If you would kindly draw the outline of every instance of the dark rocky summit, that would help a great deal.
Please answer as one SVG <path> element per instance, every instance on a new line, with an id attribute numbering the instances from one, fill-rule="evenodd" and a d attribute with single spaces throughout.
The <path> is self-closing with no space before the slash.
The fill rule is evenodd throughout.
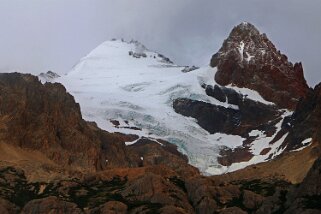
<path id="1" fill-rule="evenodd" d="M 242 23 L 234 28 L 227 39 L 224 42 L 219 52 L 213 55 L 210 65 L 217 68 L 215 79 L 217 83 L 224 86 L 230 84 L 240 87 L 246 87 L 257 91 L 267 100 L 273 102 L 282 108 L 294 109 L 298 100 L 306 95 L 308 87 L 303 74 L 303 68 L 301 63 L 292 64 L 285 55 L 280 52 L 267 37 L 266 34 L 261 34 L 251 23 Z"/>

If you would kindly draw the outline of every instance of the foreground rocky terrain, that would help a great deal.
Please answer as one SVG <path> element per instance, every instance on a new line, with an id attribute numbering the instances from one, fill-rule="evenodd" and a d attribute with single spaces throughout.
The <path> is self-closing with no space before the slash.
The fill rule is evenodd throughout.
<path id="1" fill-rule="evenodd" d="M 82 117 L 80 106 L 61 83 L 45 83 L 48 79 L 52 82 L 55 75 L 51 72 L 49 76 L 42 74 L 39 80 L 36 76 L 16 73 L 0 74 L 0 213 L 170 213 L 289 213 L 321 213 L 321 129 L 319 125 L 321 120 L 321 83 L 313 89 L 308 88 L 305 82 L 301 65 L 288 62 L 285 56 L 272 48 L 272 44 L 251 25 L 247 23 L 243 23 L 234 29 L 219 52 L 212 57 L 211 66 L 218 66 L 215 78 L 220 85 L 201 84 L 201 88 L 207 96 L 220 101 L 219 105 L 186 97 L 173 97 L 172 108 L 181 115 L 195 118 L 200 127 L 211 134 L 222 133 L 239 136 L 243 138 L 242 146 L 222 150 L 218 161 L 224 166 L 230 166 L 236 163 L 248 162 L 259 157 L 265 157 L 263 163 L 251 165 L 243 169 L 221 175 L 205 176 L 189 163 L 188 157 L 178 152 L 178 147 L 162 139 L 128 133 L 110 132 L 100 129 L 95 122 L 87 122 Z M 248 97 L 227 85 L 232 84 L 240 87 L 244 86 L 259 91 L 265 99 L 274 103 L 255 101 L 252 95 Z M 233 78 L 249 71 L 249 80 L 253 83 L 247 83 L 244 79 Z M 254 54 L 267 60 L 252 62 Z M 262 57 L 256 48 L 265 49 L 267 57 Z M 283 76 L 277 81 L 269 81 L 275 74 Z M 121 126 L 120 121 L 112 120 L 114 127 Z M 259 156 L 252 153 L 254 148 L 258 148 Z M 245 48 L 244 54 L 240 55 L 239 47 Z M 142 53 L 134 58 L 146 58 Z M 227 103 L 235 107 L 224 106 L 220 103 Z M 286 88 L 281 88 L 281 84 L 287 84 Z M 262 68 L 262 72 L 252 73 Z M 244 47 L 240 43 L 240 38 L 244 43 Z M 264 66 L 273 64 L 273 68 Z M 128 127 L 135 130 L 140 127 Z M 259 141 L 265 137 L 267 141 Z"/>

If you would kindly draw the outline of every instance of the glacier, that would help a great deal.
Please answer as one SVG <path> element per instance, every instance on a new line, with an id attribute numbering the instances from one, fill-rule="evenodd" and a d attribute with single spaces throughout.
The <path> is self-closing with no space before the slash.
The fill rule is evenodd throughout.
<path id="1" fill-rule="evenodd" d="M 148 49 L 137 41 L 126 42 L 121 40 L 110 40 L 100 45 L 86 56 L 66 75 L 59 77 L 54 81 L 62 83 L 80 105 L 84 120 L 96 122 L 99 127 L 110 132 L 118 132 L 156 139 L 163 139 L 178 146 L 180 152 L 188 156 L 190 164 L 198 168 L 205 174 L 219 174 L 242 168 L 250 163 L 243 163 L 235 164 L 230 167 L 221 166 L 217 161 L 221 146 L 233 148 L 241 145 L 244 139 L 239 136 L 228 135 L 219 133 L 211 134 L 200 127 L 195 119 L 183 116 L 175 112 L 172 106 L 173 101 L 178 98 L 187 98 L 201 101 L 229 108 L 237 109 L 238 107 L 217 100 L 206 95 L 202 84 L 215 86 L 214 76 L 217 69 L 207 66 L 186 72 L 182 72 L 187 67 L 177 65 L 164 56 Z M 230 87 L 252 99 L 263 103 L 272 104 L 263 99 L 258 93 L 249 89 L 242 89 L 230 85 Z M 254 158 L 251 163 L 265 160 Z M 116 126 L 112 121 L 118 121 L 120 125 Z M 127 142 L 126 145 L 130 145 L 136 142 Z"/>

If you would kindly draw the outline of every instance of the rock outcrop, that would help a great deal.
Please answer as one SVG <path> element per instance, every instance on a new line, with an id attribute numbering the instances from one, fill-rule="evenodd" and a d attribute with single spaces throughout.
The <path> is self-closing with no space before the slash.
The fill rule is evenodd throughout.
<path id="1" fill-rule="evenodd" d="M 176 99 L 173 103 L 173 107 L 176 112 L 186 116 L 196 118 L 200 126 L 212 134 L 217 133 L 223 133 L 237 135 L 247 138 L 249 137 L 249 133 L 253 130 L 260 130 L 266 132 L 272 132 L 276 130 L 274 126 L 280 117 L 281 113 L 275 106 L 265 104 L 251 100 L 236 92 L 235 90 L 222 87 L 215 85 L 214 87 L 210 86 L 205 86 L 206 93 L 210 96 L 222 101 L 235 106 L 238 108 L 228 108 L 200 101 L 188 99 Z"/>
<path id="2" fill-rule="evenodd" d="M 276 104 L 282 108 L 294 109 L 300 98 L 305 96 L 308 90 L 308 87 L 303 74 L 303 68 L 301 63 L 292 64 L 285 55 L 281 53 L 267 37 L 266 34 L 261 34 L 251 23 L 241 23 L 232 30 L 229 36 L 224 42 L 219 51 L 213 55 L 210 65 L 217 68 L 215 79 L 217 83 L 224 86 L 231 84 L 240 87 L 250 88 L 259 92 L 263 98 Z"/>
<path id="3" fill-rule="evenodd" d="M 0 198 L 0 213 L 5 214 L 15 214 L 19 212 L 19 208 L 17 206 L 10 202 L 4 199 Z"/>
<path id="4" fill-rule="evenodd" d="M 40 199 L 36 199 L 29 202 L 25 205 L 21 212 L 21 214 L 30 214 L 37 213 L 41 214 L 50 213 L 66 213 L 79 214 L 84 213 L 77 206 L 77 205 L 72 203 L 61 200 L 56 197 L 52 196 L 50 197 Z"/>
<path id="5" fill-rule="evenodd" d="M 287 151 L 298 149 L 303 146 L 307 146 L 307 145 L 311 144 L 313 139 L 316 141 L 321 142 L 321 130 L 319 125 L 321 118 L 321 84 L 318 84 L 314 89 L 310 89 L 305 98 L 301 100 L 298 104 L 294 113 L 289 117 L 287 119 L 284 123 L 283 128 L 290 130 L 288 137 L 284 140 L 284 147 Z"/>
<path id="6" fill-rule="evenodd" d="M 60 84 L 54 83 L 55 84 L 47 83 L 44 85 L 39 82 L 37 78 L 31 75 L 24 75 L 15 73 L 13 74 L 0 74 L 0 119 L 1 123 L 0 132 L 0 141 L 6 143 L 28 149 L 38 150 L 46 154 L 50 159 L 63 166 L 68 166 L 85 168 L 95 170 L 98 156 L 100 156 L 100 147 L 101 142 L 95 133 L 85 121 L 81 117 L 80 108 L 71 95 L 67 93 L 64 87 Z"/>

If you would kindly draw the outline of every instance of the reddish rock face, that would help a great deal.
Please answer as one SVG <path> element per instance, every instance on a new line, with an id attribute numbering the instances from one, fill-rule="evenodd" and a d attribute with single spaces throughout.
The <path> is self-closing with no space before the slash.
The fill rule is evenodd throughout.
<path id="1" fill-rule="evenodd" d="M 215 79 L 218 84 L 225 85 L 231 84 L 240 87 L 246 87 L 258 91 L 264 99 L 273 102 L 282 108 L 294 109 L 299 99 L 305 96 L 309 88 L 304 78 L 302 64 L 298 63 L 293 64 L 288 61 L 287 57 L 279 51 L 267 37 L 265 34 L 261 34 L 252 24 L 246 23 L 242 23 L 234 28 L 227 39 L 224 42 L 219 52 L 213 55 L 210 65 L 217 68 Z"/>
<path id="2" fill-rule="evenodd" d="M 39 151 L 55 163 L 63 167 L 71 167 L 78 170 L 98 171 L 118 167 L 137 167 L 157 165 L 165 165 L 178 170 L 184 175 L 189 173 L 193 174 L 198 173 L 197 169 L 189 165 L 186 157 L 177 151 L 177 147 L 166 142 L 162 142 L 162 145 L 150 139 L 141 139 L 134 145 L 126 146 L 124 142 L 130 142 L 138 139 L 138 136 L 118 133 L 109 133 L 100 129 L 93 123 L 89 123 L 82 119 L 79 105 L 61 84 L 53 83 L 41 84 L 35 76 L 23 74 L 14 73 L 12 74 L 0 74 L 0 143 L 4 142 L 13 146 L 34 151 Z"/>
<path id="3" fill-rule="evenodd" d="M 19 208 L 15 205 L 8 201 L 4 199 L 0 198 L 0 213 L 5 214 L 14 214 L 19 213 Z"/>
<path id="4" fill-rule="evenodd" d="M 56 197 L 51 196 L 51 197 L 40 199 L 33 200 L 29 202 L 28 203 L 23 209 L 21 213 L 25 214 L 40 213 L 53 213 L 57 214 L 68 213 L 79 214 L 83 213 L 78 207 L 77 209 L 77 205 L 72 203 L 60 200 Z"/>

